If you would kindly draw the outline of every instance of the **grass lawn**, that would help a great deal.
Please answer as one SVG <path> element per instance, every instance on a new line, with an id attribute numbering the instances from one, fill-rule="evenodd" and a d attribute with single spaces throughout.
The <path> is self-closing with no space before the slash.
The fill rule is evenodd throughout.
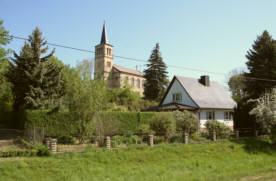
<path id="1" fill-rule="evenodd" d="M 109 151 L 104 149 L 96 150 L 90 147 L 86 152 L 80 153 L 73 153 L 59 154 L 49 157 L 13 158 L 4 158 L 0 159 L 0 180 L 7 181 L 13 180 L 28 181 L 46 180 L 53 181 L 65 181 L 92 180 L 99 181 L 108 180 L 112 181 L 123 180 L 129 181 L 138 180 L 146 181 L 153 180 L 157 181 L 210 180 L 245 180 L 271 180 L 276 177 L 276 150 L 267 142 L 263 140 L 250 140 L 231 141 L 216 143 L 209 143 L 188 145 L 178 144 L 157 146 L 153 148 L 143 147 L 138 149 L 134 147 Z"/>

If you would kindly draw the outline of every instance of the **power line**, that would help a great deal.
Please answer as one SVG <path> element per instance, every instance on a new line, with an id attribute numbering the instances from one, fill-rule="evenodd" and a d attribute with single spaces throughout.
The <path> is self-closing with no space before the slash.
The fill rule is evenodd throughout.
<path id="1" fill-rule="evenodd" d="M 167 64 L 167 67 L 169 67 L 186 70 L 197 72 L 212 74 L 218 75 L 222 75 L 226 76 L 228 75 L 227 73 L 215 72 L 198 69 L 181 66 L 179 66 Z M 91 51 L 91 50 L 77 48 L 69 46 L 57 44 L 55 43 L 48 43 L 48 42 L 45 44 L 52 46 L 64 48 L 80 51 L 85 52 L 91 53 L 95 53 L 95 51 Z M 116 55 L 112 55 L 115 57 L 122 59 L 139 62 L 148 63 L 148 61 L 140 59 L 133 58 Z M 276 80 L 270 79 L 259 78 L 253 77 L 248 77 L 242 76 L 243 79 L 259 80 L 263 81 L 267 81 L 276 82 Z M 26 38 L 21 37 L 12 35 L 9 36 L 12 38 L 28 41 L 28 39 Z"/>

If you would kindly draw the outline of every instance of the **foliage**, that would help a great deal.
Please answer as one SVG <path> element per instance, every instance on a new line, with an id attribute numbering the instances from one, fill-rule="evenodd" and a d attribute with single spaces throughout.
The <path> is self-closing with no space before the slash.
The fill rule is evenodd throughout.
<path id="1" fill-rule="evenodd" d="M 199 141 L 204 141 L 207 139 L 205 137 L 200 134 L 196 133 L 194 133 L 189 136 L 189 137 L 191 140 L 201 142 Z"/>
<path id="2" fill-rule="evenodd" d="M 12 150 L 6 150 L 4 151 L 0 150 L 0 157 L 22 157 L 33 156 L 37 155 L 37 150 L 21 150 L 16 149 Z"/>
<path id="3" fill-rule="evenodd" d="M 247 53 L 246 58 L 249 60 L 246 64 L 249 71 L 248 73 L 245 73 L 245 76 L 251 78 L 272 79 L 276 79 L 276 50 L 275 43 L 270 34 L 266 30 L 261 34 L 263 35 L 258 36 L 257 39 L 252 46 L 252 50 L 251 48 Z M 264 81 L 256 79 L 250 79 L 250 81 L 246 81 L 246 90 L 248 93 L 251 99 L 255 99 L 261 96 L 266 90 L 270 90 L 271 88 L 275 86 L 275 83 L 271 81 Z"/>
<path id="4" fill-rule="evenodd" d="M 37 148 L 37 156 L 51 156 L 51 153 L 49 149 L 43 145 L 42 145 L 38 147 Z"/>
<path id="5" fill-rule="evenodd" d="M 111 141 L 111 146 L 114 147 L 118 147 L 122 144 L 130 145 L 135 144 L 141 144 L 142 142 L 141 138 L 136 135 L 128 135 L 124 136 L 116 135 L 117 136 L 112 136 Z"/>
<path id="6" fill-rule="evenodd" d="M 9 33 L 5 28 L 3 25 L 3 21 L 1 19 L 0 21 L 0 124 L 5 125 L 5 127 L 11 127 L 11 115 L 13 99 L 11 88 L 11 84 L 7 81 L 5 76 L 4 76 L 7 71 L 9 66 L 8 59 L 10 59 L 6 56 L 8 56 L 10 51 L 4 48 L 11 40 Z"/>
<path id="7" fill-rule="evenodd" d="M 43 57 L 40 56 L 47 52 L 48 48 L 46 45 L 47 42 L 42 38 L 42 34 L 37 27 L 30 36 L 21 51 L 20 55 L 14 53 L 14 58 L 10 63 L 9 69 L 6 75 L 7 79 L 12 85 L 12 89 L 14 97 L 14 111 L 18 111 L 21 107 L 33 109 L 55 108 L 59 106 L 53 104 L 60 101 L 57 101 L 62 98 L 64 94 L 64 84 L 63 79 L 61 75 L 61 71 L 62 67 L 59 67 L 49 61 L 49 58 L 54 54 L 54 50 L 49 54 Z"/>
<path id="8" fill-rule="evenodd" d="M 72 136 L 68 135 L 66 135 L 58 137 L 58 143 L 61 144 L 75 144 L 76 142 L 76 138 Z"/>
<path id="9" fill-rule="evenodd" d="M 195 114 L 185 110 L 185 111 L 182 112 L 178 111 L 173 112 L 174 117 L 176 121 L 176 130 L 178 131 L 185 132 L 191 134 L 197 131 L 199 127 L 199 121 L 196 115 Z"/>
<path id="10" fill-rule="evenodd" d="M 231 131 L 230 127 L 226 126 L 224 123 L 216 121 L 217 120 L 208 120 L 205 124 L 205 125 L 210 137 L 213 135 L 213 131 L 216 131 L 217 138 L 228 138 L 230 136 L 231 132 Z"/>
<path id="11" fill-rule="evenodd" d="M 146 80 L 144 86 L 144 92 L 145 98 L 149 100 L 153 100 L 157 101 L 161 100 L 165 92 L 166 88 L 168 84 L 167 73 L 166 69 L 167 67 L 163 61 L 161 55 L 159 48 L 160 48 L 158 43 L 157 43 L 151 54 L 150 58 L 149 58 L 146 70 L 144 72 L 144 77 Z"/>
<path id="12" fill-rule="evenodd" d="M 166 138 L 163 136 L 154 136 L 153 140 L 154 144 L 158 144 L 165 143 L 166 142 Z"/>
<path id="13" fill-rule="evenodd" d="M 69 109 L 69 113 L 72 119 L 76 122 L 77 130 L 77 136 L 80 142 L 83 142 L 91 136 L 93 135 L 94 126 L 94 122 L 100 120 L 95 118 L 100 117 L 98 113 L 104 109 L 106 102 L 104 94 L 105 90 L 104 83 L 103 81 L 93 80 L 86 66 L 86 61 L 79 63 L 76 69 L 71 69 L 65 77 L 66 83 L 66 102 Z"/>
<path id="14" fill-rule="evenodd" d="M 175 131 L 175 120 L 172 114 L 164 114 L 158 113 L 160 114 L 156 114 L 152 119 L 150 123 L 150 129 L 154 131 L 155 133 L 155 135 L 162 135 L 166 137 L 166 139 L 170 137 Z"/>
<path id="15" fill-rule="evenodd" d="M 276 142 L 276 88 L 274 88 L 269 92 L 265 93 L 264 95 L 259 98 L 254 100 L 249 100 L 252 101 L 253 101 L 257 103 L 255 107 L 250 111 L 250 114 L 255 115 L 257 119 L 256 120 L 259 125 L 267 132 L 268 132 L 274 142 Z"/>

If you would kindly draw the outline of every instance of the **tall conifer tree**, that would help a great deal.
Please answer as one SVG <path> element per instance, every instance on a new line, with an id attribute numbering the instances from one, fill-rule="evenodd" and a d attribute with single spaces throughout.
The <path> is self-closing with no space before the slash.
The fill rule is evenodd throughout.
<path id="1" fill-rule="evenodd" d="M 14 53 L 14 58 L 10 64 L 10 69 L 6 75 L 8 79 L 13 85 L 14 103 L 14 110 L 17 111 L 21 107 L 33 109 L 52 108 L 58 105 L 53 106 L 53 103 L 64 95 L 63 88 L 64 84 L 61 72 L 62 67 L 60 67 L 50 62 L 49 63 L 49 58 L 54 54 L 54 50 L 49 54 L 43 57 L 40 56 L 47 52 L 48 48 L 46 45 L 47 42 L 42 38 L 42 34 L 37 27 L 30 36 L 28 40 L 25 44 L 21 51 L 20 55 Z"/>
<path id="2" fill-rule="evenodd" d="M 264 79 L 272 79 L 276 80 L 276 51 L 275 42 L 266 30 L 265 30 L 262 35 L 257 37 L 257 39 L 252 46 L 252 50 L 251 48 L 247 53 L 246 58 L 249 60 L 246 64 L 249 71 L 248 73 L 245 73 L 245 76 L 248 77 Z M 246 90 L 249 94 L 249 98 L 251 98 L 255 99 L 261 96 L 265 91 L 270 89 L 276 85 L 276 82 L 270 81 L 265 81 L 254 79 L 249 79 L 245 82 L 246 84 Z"/>
<path id="3" fill-rule="evenodd" d="M 149 64 L 147 64 L 147 68 L 144 72 L 144 77 L 146 80 L 144 86 L 144 94 L 146 99 L 153 100 L 160 100 L 164 94 L 168 83 L 167 74 L 166 68 L 167 68 L 166 64 L 164 63 L 162 58 L 161 56 L 159 44 L 157 43 L 154 49 L 153 50 L 151 55 L 149 59 Z"/>

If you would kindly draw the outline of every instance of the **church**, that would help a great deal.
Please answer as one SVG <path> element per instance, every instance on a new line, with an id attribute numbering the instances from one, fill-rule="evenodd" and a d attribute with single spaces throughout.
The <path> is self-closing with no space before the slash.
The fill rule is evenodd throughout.
<path id="1" fill-rule="evenodd" d="M 108 43 L 108 41 L 105 24 L 104 23 L 103 27 L 101 39 L 100 44 L 95 46 L 95 60 L 94 71 L 95 79 L 104 78 L 109 88 L 123 88 L 125 84 L 129 84 L 132 88 L 132 90 L 138 93 L 142 97 L 144 94 L 144 84 L 145 80 L 143 76 L 143 73 L 137 70 L 129 68 L 114 64 L 113 46 Z"/>

